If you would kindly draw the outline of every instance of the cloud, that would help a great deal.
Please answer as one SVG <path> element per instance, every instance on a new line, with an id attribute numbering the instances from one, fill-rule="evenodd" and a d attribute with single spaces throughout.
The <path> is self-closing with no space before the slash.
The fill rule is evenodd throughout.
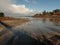
<path id="1" fill-rule="evenodd" d="M 34 12 L 34 11 L 28 8 L 23 4 L 24 5 L 17 5 L 15 4 L 15 0 L 0 0 L 0 12 L 4 12 L 6 16 L 7 15 L 13 16 L 11 15 L 15 16 L 15 14 L 23 15 L 27 15 L 35 13 Z"/>
<path id="2" fill-rule="evenodd" d="M 10 0 L 0 0 L 0 11 L 7 11 L 9 6 L 10 6 L 11 3 L 12 5 L 12 1 Z"/>
<path id="3" fill-rule="evenodd" d="M 27 9 L 25 5 L 17 5 L 13 4 L 12 6 L 11 4 L 10 10 L 14 13 L 26 14 L 28 14 L 33 12 L 34 11 L 28 8 Z"/>
<path id="4" fill-rule="evenodd" d="M 0 12 L 4 12 L 5 14 L 10 13 L 11 13 L 10 8 L 9 10 L 10 5 L 14 4 L 15 3 L 11 0 L 0 0 Z"/>

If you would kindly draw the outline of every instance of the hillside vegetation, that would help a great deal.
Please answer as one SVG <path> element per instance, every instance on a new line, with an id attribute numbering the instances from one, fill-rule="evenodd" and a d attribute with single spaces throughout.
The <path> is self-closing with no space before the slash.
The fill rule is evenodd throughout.
<path id="1" fill-rule="evenodd" d="M 39 18 L 44 17 L 47 18 L 45 17 L 52 18 L 56 18 L 56 17 L 60 18 L 60 9 L 57 9 L 50 12 L 44 11 L 42 13 L 36 14 L 33 16 L 31 17 L 41 17 Z"/>

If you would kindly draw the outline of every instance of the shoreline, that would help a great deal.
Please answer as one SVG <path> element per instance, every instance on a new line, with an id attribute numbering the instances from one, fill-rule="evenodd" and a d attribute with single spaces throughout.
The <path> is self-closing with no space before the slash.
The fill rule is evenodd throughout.
<path id="1" fill-rule="evenodd" d="M 34 18 L 60 18 L 60 16 L 31 16 Z"/>
<path id="2" fill-rule="evenodd" d="M 1 20 L 2 21 L 9 25 L 13 27 L 20 25 L 29 21 L 31 21 L 29 19 L 25 18 L 15 18 L 17 19 L 13 19 Z M 0 30 L 4 28 L 3 25 L 0 24 Z"/>

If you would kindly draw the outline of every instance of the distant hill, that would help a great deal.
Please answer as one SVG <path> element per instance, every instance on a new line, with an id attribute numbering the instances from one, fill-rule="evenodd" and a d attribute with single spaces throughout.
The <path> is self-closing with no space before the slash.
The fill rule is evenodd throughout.
<path id="1" fill-rule="evenodd" d="M 60 9 L 57 9 L 50 12 L 44 11 L 42 13 L 36 14 L 33 16 L 31 17 L 59 17 L 60 19 Z"/>

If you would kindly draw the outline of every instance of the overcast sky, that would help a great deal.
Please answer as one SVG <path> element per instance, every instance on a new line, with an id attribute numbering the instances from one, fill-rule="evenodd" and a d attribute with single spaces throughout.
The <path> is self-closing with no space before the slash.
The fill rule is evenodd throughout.
<path id="1" fill-rule="evenodd" d="M 44 11 L 45 10 L 50 11 L 56 9 L 60 9 L 60 0 L 0 0 L 0 12 L 4 12 L 6 14 L 4 15 L 13 16 L 29 16 L 35 14 L 33 13 L 38 13 Z"/>

